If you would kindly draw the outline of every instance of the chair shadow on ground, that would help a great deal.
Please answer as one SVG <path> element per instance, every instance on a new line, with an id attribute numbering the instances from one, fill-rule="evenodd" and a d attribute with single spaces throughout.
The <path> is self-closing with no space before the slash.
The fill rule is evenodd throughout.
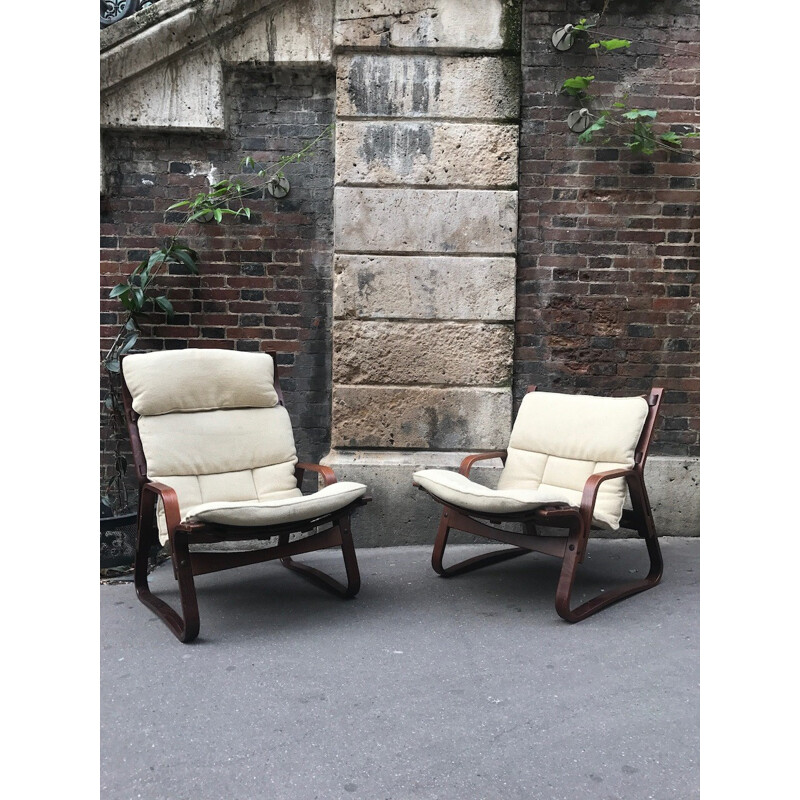
<path id="1" fill-rule="evenodd" d="M 204 621 L 197 644 L 267 635 L 278 637 L 311 634 L 339 625 L 344 635 L 350 625 L 359 625 L 364 615 L 390 617 L 401 606 L 404 615 L 412 618 L 470 616 L 479 619 L 509 615 L 528 625 L 564 626 L 553 609 L 553 598 L 561 567 L 560 560 L 536 553 L 490 566 L 484 570 L 442 579 L 431 570 L 429 548 L 416 547 L 412 564 L 396 570 L 392 547 L 358 551 L 363 579 L 360 595 L 344 600 L 322 590 L 273 562 L 251 565 L 227 572 L 197 577 L 197 594 Z M 636 575 L 647 573 L 647 556 L 643 548 L 606 540 L 590 546 L 575 588 L 575 601 L 615 588 Z M 168 602 L 178 602 L 179 594 L 169 561 L 159 566 L 150 576 L 153 587 Z M 306 555 L 304 562 L 336 575 L 342 559 L 334 553 L 320 552 Z M 491 550 L 493 546 L 453 544 L 453 559 Z M 628 613 L 640 613 L 650 606 L 645 595 L 632 602 L 615 604 L 612 608 L 628 608 Z M 141 619 L 157 619 L 136 604 L 132 611 Z"/>

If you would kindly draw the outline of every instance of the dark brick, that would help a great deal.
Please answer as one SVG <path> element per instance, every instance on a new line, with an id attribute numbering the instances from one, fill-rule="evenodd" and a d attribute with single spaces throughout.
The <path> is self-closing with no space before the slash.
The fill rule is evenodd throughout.
<path id="1" fill-rule="evenodd" d="M 652 325 L 630 324 L 627 327 L 627 335 L 636 338 L 652 338 L 654 335 L 654 329 Z"/>
<path id="2" fill-rule="evenodd" d="M 542 97 L 542 86 L 559 86 L 568 74 L 594 74 L 599 105 L 628 90 L 630 107 L 657 109 L 656 131 L 698 123 L 695 113 L 699 84 L 698 57 L 677 54 L 655 42 L 698 41 L 699 2 L 679 3 L 669 14 L 652 4 L 636 3 L 634 9 L 610 9 L 606 23 L 634 42 L 630 52 L 597 61 L 585 47 L 557 54 L 548 43 L 553 28 L 604 8 L 601 0 L 563 0 L 548 2 L 524 0 L 522 55 L 523 72 L 519 191 L 521 206 L 518 258 L 517 322 L 513 393 L 518 404 L 529 382 L 558 391 L 626 395 L 698 375 L 698 318 L 691 289 L 698 274 L 699 165 L 691 155 L 656 151 L 651 157 L 629 153 L 615 130 L 609 128 L 590 145 L 581 147 L 564 129 L 564 119 L 573 106 L 565 97 Z M 659 454 L 689 456 L 698 454 L 699 392 L 678 386 L 668 392 L 653 450 Z M 564 226 L 564 219 L 575 219 L 576 226 Z"/>
<path id="3" fill-rule="evenodd" d="M 655 172 L 655 164 L 650 161 L 642 161 L 631 164 L 629 171 L 631 175 L 653 175 Z"/>
<path id="4" fill-rule="evenodd" d="M 598 161 L 619 161 L 619 149 L 600 149 L 598 148 L 595 152 L 595 156 Z"/>

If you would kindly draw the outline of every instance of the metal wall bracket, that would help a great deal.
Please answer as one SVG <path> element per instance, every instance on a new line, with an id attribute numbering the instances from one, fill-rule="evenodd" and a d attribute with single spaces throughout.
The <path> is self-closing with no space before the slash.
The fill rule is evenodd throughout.
<path id="1" fill-rule="evenodd" d="M 556 50 L 561 51 L 569 50 L 574 45 L 575 39 L 575 35 L 573 32 L 574 26 L 568 23 L 554 32 L 551 39 L 552 43 Z"/>
<path id="2" fill-rule="evenodd" d="M 582 133 L 592 124 L 589 112 L 585 107 L 570 113 L 567 118 L 567 124 L 570 130 L 574 133 Z"/>
<path id="3" fill-rule="evenodd" d="M 266 186 L 268 193 L 272 196 L 279 199 L 284 197 L 289 193 L 290 187 L 288 180 L 284 176 L 270 181 Z"/>

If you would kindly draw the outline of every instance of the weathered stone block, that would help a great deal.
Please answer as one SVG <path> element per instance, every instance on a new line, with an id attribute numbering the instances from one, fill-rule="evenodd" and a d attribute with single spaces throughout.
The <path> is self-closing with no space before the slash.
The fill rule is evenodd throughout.
<path id="1" fill-rule="evenodd" d="M 224 131 L 223 74 L 219 56 L 211 49 L 183 59 L 178 59 L 159 65 L 132 80 L 116 91 L 107 93 L 101 98 L 100 125 L 107 128 L 126 127 L 193 129 L 212 131 Z"/>
<path id="2" fill-rule="evenodd" d="M 370 0 L 338 0 L 334 25 L 334 44 L 338 46 L 371 48 L 380 47 L 424 47 L 495 50 L 502 48 L 505 43 L 504 9 L 510 4 L 495 0 L 385 0 L 381 3 Z"/>
<path id="3" fill-rule="evenodd" d="M 510 389 L 333 386 L 332 446 L 345 448 L 430 449 L 449 450 L 491 449 L 507 442 L 510 432 L 512 398 Z"/>
<path id="4" fill-rule="evenodd" d="M 511 58 L 476 56 L 447 57 L 430 55 L 410 55 L 356 54 L 341 56 L 337 61 L 337 117 L 425 117 L 463 119 L 517 119 L 519 115 L 519 61 Z"/>
<path id="5" fill-rule="evenodd" d="M 331 30 L 332 0 L 294 0 L 270 9 L 248 21 L 241 32 L 225 41 L 222 48 L 224 61 L 236 63 L 248 62 L 277 64 L 286 63 L 302 64 L 307 63 L 330 62 L 332 55 Z"/>
<path id="6" fill-rule="evenodd" d="M 516 124 L 466 124 L 431 122 L 342 121 L 336 126 L 337 184 L 409 184 L 439 186 L 512 187 L 517 183 L 518 128 Z"/>
<path id="7" fill-rule="evenodd" d="M 439 322 L 427 323 L 403 322 L 367 322 L 333 321 L 333 382 L 339 384 L 406 385 L 410 384 L 499 386 L 510 385 L 513 349 L 513 326 L 501 324 Z"/>
<path id="8" fill-rule="evenodd" d="M 507 257 L 493 258 L 436 256 L 432 257 L 337 255 L 334 262 L 333 310 L 335 318 L 360 318 L 513 321 L 515 310 L 515 259 Z"/>
<path id="9" fill-rule="evenodd" d="M 467 190 L 385 189 L 337 187 L 334 194 L 334 213 L 335 247 L 338 252 L 377 253 L 383 252 L 491 254 L 512 254 L 516 252 L 517 208 L 517 195 L 516 191 Z"/>

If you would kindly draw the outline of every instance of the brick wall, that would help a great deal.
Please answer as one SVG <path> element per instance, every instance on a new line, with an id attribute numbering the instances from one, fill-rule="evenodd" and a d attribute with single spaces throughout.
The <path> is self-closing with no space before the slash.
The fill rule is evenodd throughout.
<path id="1" fill-rule="evenodd" d="M 250 220 L 225 218 L 222 223 L 192 224 L 181 238 L 199 252 L 199 277 L 173 265 L 163 282 L 177 314 L 168 325 L 161 315 L 143 327 L 143 336 L 134 352 L 191 347 L 223 347 L 246 351 L 277 350 L 287 405 L 294 425 L 299 457 L 317 461 L 327 450 L 330 437 L 330 361 L 333 159 L 331 139 L 320 141 L 313 156 L 285 170 L 292 186 L 289 195 L 279 200 L 265 194 L 247 202 L 253 212 Z M 281 155 L 290 154 L 321 133 L 333 118 L 333 76 L 329 71 L 237 68 L 225 77 L 230 124 L 226 136 L 171 133 L 107 133 L 104 138 L 108 186 L 101 213 L 101 346 L 104 353 L 117 331 L 119 304 L 106 298 L 110 288 L 122 280 L 139 261 L 175 232 L 176 212 L 164 216 L 165 209 L 174 202 L 208 189 L 208 172 L 213 164 L 215 181 L 239 172 L 239 160 L 249 155 L 261 163 L 274 163 Z M 104 472 L 109 462 L 109 453 L 103 453 Z"/>
<path id="2" fill-rule="evenodd" d="M 605 55 L 600 60 L 581 43 L 564 53 L 555 52 L 549 41 L 555 29 L 601 10 L 603 3 L 568 0 L 526 0 L 524 6 L 522 56 L 523 87 L 519 189 L 520 214 L 514 397 L 519 400 L 530 382 L 544 389 L 625 395 L 662 384 L 666 392 L 654 453 L 688 456 L 699 454 L 699 164 L 686 155 L 660 152 L 650 157 L 631 154 L 618 140 L 581 147 L 566 125 L 566 117 L 576 106 L 573 100 L 557 93 L 564 79 L 577 75 L 595 75 L 592 93 L 607 97 L 628 92 L 631 107 L 658 109 L 658 120 L 674 125 L 699 123 L 699 2 L 611 2 L 601 29 L 608 36 L 633 40 L 631 49 Z"/>

